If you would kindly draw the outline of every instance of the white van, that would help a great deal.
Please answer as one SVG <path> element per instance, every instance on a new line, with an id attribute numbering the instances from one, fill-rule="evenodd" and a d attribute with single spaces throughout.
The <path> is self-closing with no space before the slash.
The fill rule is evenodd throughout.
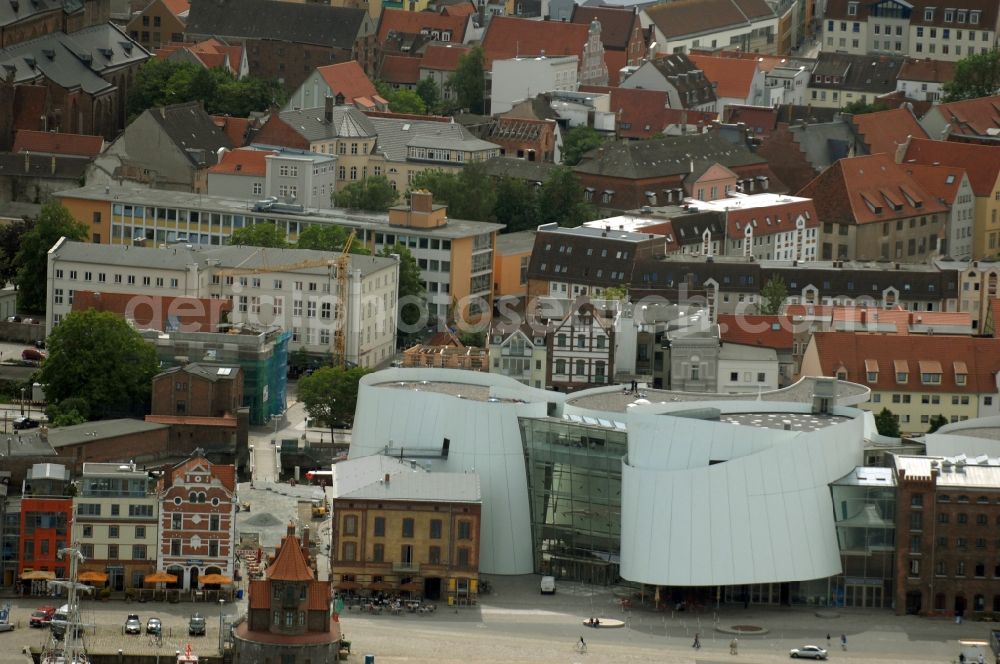
<path id="1" fill-rule="evenodd" d="M 56 612 L 53 614 L 50 625 L 52 631 L 59 639 L 65 632 L 67 623 L 69 616 L 70 606 L 66 604 L 58 608 Z"/>
<path id="2" fill-rule="evenodd" d="M 540 590 L 541 594 L 555 594 L 556 590 L 555 576 L 542 576 L 540 584 Z"/>

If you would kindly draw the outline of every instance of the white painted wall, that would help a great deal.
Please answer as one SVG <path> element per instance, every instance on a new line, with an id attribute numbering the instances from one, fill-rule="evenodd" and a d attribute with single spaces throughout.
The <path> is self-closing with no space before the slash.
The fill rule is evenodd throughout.
<path id="1" fill-rule="evenodd" d="M 494 114 L 508 112 L 516 102 L 532 98 L 541 93 L 555 90 L 562 91 L 575 91 L 578 86 L 577 80 L 578 60 L 577 56 L 550 57 L 524 57 L 493 61 L 491 81 L 491 112 Z"/>

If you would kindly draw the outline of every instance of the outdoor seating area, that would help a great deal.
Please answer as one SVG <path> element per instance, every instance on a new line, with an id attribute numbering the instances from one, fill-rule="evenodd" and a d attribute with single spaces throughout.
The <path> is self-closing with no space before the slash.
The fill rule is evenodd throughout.
<path id="1" fill-rule="evenodd" d="M 367 597 L 352 596 L 343 598 L 345 607 L 349 611 L 356 611 L 373 615 L 380 615 L 384 613 L 395 615 L 401 615 L 406 613 L 417 614 L 428 614 L 436 611 L 436 605 L 427 601 L 416 599 L 407 599 L 389 596 Z"/>

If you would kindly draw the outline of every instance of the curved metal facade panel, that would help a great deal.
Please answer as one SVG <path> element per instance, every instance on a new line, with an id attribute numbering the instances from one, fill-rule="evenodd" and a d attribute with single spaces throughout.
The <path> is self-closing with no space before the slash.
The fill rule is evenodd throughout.
<path id="1" fill-rule="evenodd" d="M 623 462 L 621 575 L 628 580 L 658 585 L 701 586 L 770 583 L 822 578 L 841 572 L 832 501 L 828 483 L 852 470 L 862 455 L 863 420 L 858 416 L 814 431 L 799 432 L 747 427 L 721 422 L 638 414 L 629 416 L 629 458 Z M 838 409 L 838 414 L 857 415 L 856 410 Z"/>
<path id="2" fill-rule="evenodd" d="M 398 454 L 404 447 L 403 458 L 413 458 L 405 450 L 440 449 L 445 438 L 450 441 L 449 458 L 429 458 L 432 470 L 451 472 L 475 471 L 481 476 L 482 513 L 480 572 L 496 574 L 528 574 L 534 570 L 526 471 L 518 417 L 545 417 L 548 404 L 542 399 L 533 403 L 495 402 L 459 398 L 453 395 L 383 385 L 395 381 L 437 381 L 506 389 L 523 400 L 549 396 L 545 392 L 528 388 L 502 376 L 448 369 L 394 369 L 371 374 L 363 378 L 360 386 L 350 458 L 382 453 L 389 445 L 389 455 Z"/>

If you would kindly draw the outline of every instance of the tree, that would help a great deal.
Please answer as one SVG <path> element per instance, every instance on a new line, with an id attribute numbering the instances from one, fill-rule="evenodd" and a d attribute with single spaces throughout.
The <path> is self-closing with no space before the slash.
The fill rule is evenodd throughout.
<path id="1" fill-rule="evenodd" d="M 538 209 L 538 224 L 554 223 L 566 227 L 575 227 L 594 217 L 593 207 L 583 200 L 583 190 L 575 173 L 569 167 L 564 166 L 553 169 L 548 180 L 542 184 L 539 192 Z"/>
<path id="2" fill-rule="evenodd" d="M 385 176 L 372 176 L 349 184 L 342 190 L 334 195 L 334 204 L 339 207 L 381 212 L 386 212 L 396 201 L 399 195 Z"/>
<path id="3" fill-rule="evenodd" d="M 428 112 L 432 112 L 438 110 L 441 100 L 441 95 L 438 86 L 433 79 L 428 77 L 420 81 L 416 88 L 416 93 L 423 101 Z"/>
<path id="4" fill-rule="evenodd" d="M 395 113 L 422 114 L 427 114 L 427 107 L 423 99 L 414 90 L 402 89 L 393 94 L 389 101 L 389 110 Z"/>
<path id="5" fill-rule="evenodd" d="M 535 229 L 539 223 L 538 218 L 538 197 L 535 186 L 522 179 L 508 177 L 504 177 L 495 182 L 496 200 L 492 216 L 498 222 L 506 225 L 505 232 L 514 232 Z"/>
<path id="6" fill-rule="evenodd" d="M 477 221 L 492 221 L 497 198 L 494 179 L 487 174 L 482 163 L 477 162 L 468 164 L 458 173 L 448 173 L 438 169 L 425 170 L 415 175 L 410 190 L 425 189 L 432 191 L 435 202 L 447 205 L 449 217 Z"/>
<path id="7" fill-rule="evenodd" d="M 251 246 L 273 248 L 284 248 L 289 246 L 285 231 L 279 228 L 273 223 L 257 223 L 234 230 L 230 235 L 229 244 L 235 246 Z"/>
<path id="8" fill-rule="evenodd" d="M 942 414 L 930 416 L 928 433 L 933 433 L 942 427 L 948 424 L 948 419 Z"/>
<path id="9" fill-rule="evenodd" d="M 594 129 L 586 125 L 579 125 L 568 130 L 563 136 L 562 163 L 567 166 L 573 166 L 579 163 L 583 155 L 590 150 L 600 146 L 604 142 L 604 138 Z"/>
<path id="10" fill-rule="evenodd" d="M 416 261 L 407 247 L 398 243 L 390 247 L 385 246 L 380 256 L 389 256 L 396 253 L 400 258 L 398 296 L 399 309 L 398 314 L 400 322 L 411 328 L 417 325 L 421 317 L 422 309 L 426 309 L 425 288 L 420 269 Z"/>
<path id="11" fill-rule="evenodd" d="M 875 415 L 875 422 L 878 433 L 885 436 L 896 438 L 900 438 L 900 431 L 898 422 L 895 415 L 885 406 L 879 413 Z"/>
<path id="12" fill-rule="evenodd" d="M 146 412 L 151 390 L 151 380 L 158 370 L 159 365 L 154 347 L 143 339 L 125 319 L 109 312 L 91 310 L 70 313 L 54 328 L 47 341 L 48 357 L 41 363 L 40 382 L 45 385 L 47 399 L 51 402 L 61 404 L 70 399 L 84 397 L 89 407 L 89 416 L 94 419 L 130 415 L 141 415 Z"/>
<path id="13" fill-rule="evenodd" d="M 308 226 L 300 232 L 295 246 L 299 249 L 305 249 L 336 252 L 342 252 L 349 233 L 345 228 L 334 225 L 320 225 L 314 224 Z M 351 246 L 350 253 L 364 255 L 369 255 L 369 250 L 359 241 L 354 241 Z"/>
<path id="14" fill-rule="evenodd" d="M 222 67 L 209 69 L 195 63 L 161 59 L 151 59 L 140 68 L 131 89 L 127 102 L 128 114 L 133 117 L 152 107 L 192 101 L 202 101 L 207 113 L 246 117 L 253 111 L 265 111 L 274 105 L 281 106 L 287 98 L 284 89 L 277 81 L 260 79 L 250 76 L 238 80 L 228 69 Z"/>
<path id="15" fill-rule="evenodd" d="M 16 259 L 18 251 L 27 232 L 35 225 L 32 219 L 26 217 L 0 227 L 0 282 L 5 284 L 15 279 L 18 265 Z"/>
<path id="16" fill-rule="evenodd" d="M 944 96 L 942 101 L 949 102 L 995 95 L 1000 89 L 1000 51 L 992 49 L 987 52 L 971 55 L 957 62 L 954 76 L 952 80 L 944 84 Z"/>
<path id="17" fill-rule="evenodd" d="M 779 314 L 788 294 L 787 288 L 783 278 L 779 275 L 773 275 L 761 291 L 761 297 L 758 309 L 760 314 L 765 315 L 775 315 Z"/>
<path id="18" fill-rule="evenodd" d="M 352 423 L 356 406 L 359 380 L 369 371 L 361 366 L 346 369 L 338 367 L 324 367 L 309 375 L 299 379 L 297 389 L 297 397 L 304 405 L 310 417 L 330 427 L 332 435 L 335 426 Z"/>
<path id="19" fill-rule="evenodd" d="M 889 105 L 882 102 L 877 102 L 869 103 L 859 100 L 846 104 L 841 111 L 846 114 L 857 115 L 884 111 L 890 109 Z"/>
<path id="20" fill-rule="evenodd" d="M 459 107 L 467 109 L 472 113 L 483 114 L 485 110 L 484 98 L 486 81 L 485 80 L 485 60 L 482 48 L 477 46 L 460 58 L 456 70 L 449 78 L 449 85 L 456 94 Z"/>
<path id="21" fill-rule="evenodd" d="M 46 311 L 46 285 L 48 262 L 48 252 L 62 236 L 75 241 L 84 241 L 88 239 L 88 227 L 77 221 L 67 209 L 58 202 L 53 201 L 44 205 L 31 227 L 22 237 L 21 245 L 15 257 L 17 268 L 15 283 L 18 289 L 18 308 L 23 311 L 40 313 Z"/>

